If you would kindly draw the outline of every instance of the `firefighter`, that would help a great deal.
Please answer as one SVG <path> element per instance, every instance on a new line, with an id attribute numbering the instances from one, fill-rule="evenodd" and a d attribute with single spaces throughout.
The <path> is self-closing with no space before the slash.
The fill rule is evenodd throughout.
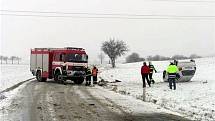
<path id="1" fill-rule="evenodd" d="M 87 66 L 86 73 L 86 86 L 89 86 L 91 83 L 91 74 L 92 76 L 90 68 L 88 67 Z"/>
<path id="2" fill-rule="evenodd" d="M 174 64 L 177 66 L 178 65 L 178 61 L 176 60 L 174 60 Z"/>
<path id="3" fill-rule="evenodd" d="M 153 75 L 154 70 L 156 74 L 157 72 L 155 68 L 154 69 L 154 64 L 153 66 L 151 62 L 149 62 L 149 66 L 150 70 L 149 77 L 151 83 L 152 81 L 153 85 L 155 82 L 152 76 L 153 76 Z"/>
<path id="4" fill-rule="evenodd" d="M 93 82 L 93 84 L 97 84 L 97 78 L 98 70 L 95 65 L 92 70 Z"/>
<path id="5" fill-rule="evenodd" d="M 151 84 L 150 86 L 150 80 L 149 82 L 148 76 L 150 72 L 150 68 L 147 66 L 146 62 L 144 62 L 142 68 L 141 67 L 141 72 L 143 84 L 143 88 L 147 87 L 146 86 L 145 80 L 146 80 L 150 88 Z"/>
<path id="6" fill-rule="evenodd" d="M 168 76 L 169 86 L 171 90 L 172 88 L 172 83 L 175 91 L 176 89 L 176 79 L 178 71 L 178 67 L 173 63 L 175 62 L 171 62 L 167 69 Z"/>

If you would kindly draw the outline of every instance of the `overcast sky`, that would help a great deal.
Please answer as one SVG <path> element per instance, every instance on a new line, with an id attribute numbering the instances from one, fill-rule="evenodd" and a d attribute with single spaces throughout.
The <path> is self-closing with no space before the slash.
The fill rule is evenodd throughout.
<path id="1" fill-rule="evenodd" d="M 13 55 L 20 56 L 25 59 L 29 58 L 30 48 L 39 47 L 63 47 L 67 46 L 82 47 L 86 49 L 91 60 L 96 60 L 100 50 L 101 42 L 109 40 L 110 37 L 125 41 L 129 47 L 130 51 L 127 55 L 133 52 L 137 52 L 143 57 L 158 54 L 166 56 L 170 56 L 177 54 L 189 55 L 193 53 L 205 56 L 215 54 L 215 18 L 203 19 L 135 19 L 93 18 L 52 17 L 23 16 L 15 16 L 1 15 L 1 44 L 0 54 L 9 56 Z M 174 0 L 105 0 L 15 0 L 1 0 L 1 9 L 8 10 L 35 11 L 48 11 L 88 13 L 115 14 L 147 14 L 166 15 L 189 16 L 215 16 L 215 1 L 207 2 L 193 2 L 190 0 L 187 2 L 182 2 Z M 41 14 L 44 15 L 57 15 L 55 14 Z M 21 13 L 12 13 L 16 15 Z M 0 12 L 5 13 L 9 12 Z"/>

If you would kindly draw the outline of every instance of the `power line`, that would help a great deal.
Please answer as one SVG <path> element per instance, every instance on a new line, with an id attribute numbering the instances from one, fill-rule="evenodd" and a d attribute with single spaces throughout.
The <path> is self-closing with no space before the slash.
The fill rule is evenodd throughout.
<path id="1" fill-rule="evenodd" d="M 181 2 L 194 3 L 215 3 L 215 0 L 206 0 L 208 1 L 204 0 L 196 0 L 198 1 L 194 0 L 146 0 L 144 1 L 149 1 L 162 2 Z"/>
<path id="2" fill-rule="evenodd" d="M 104 16 L 112 18 L 126 17 L 130 16 L 128 17 L 171 17 L 171 18 L 173 17 L 180 18 L 178 17 L 183 18 L 214 18 L 215 16 L 204 16 L 206 15 L 202 16 L 190 15 L 185 16 L 179 15 L 164 15 L 148 14 L 132 14 L 116 13 L 118 14 L 114 13 L 84 13 L 76 12 L 78 13 L 72 12 L 66 12 L 50 11 L 29 11 L 13 10 L 0 10 L 1 11 L 3 12 L 16 13 L 17 16 L 18 15 L 23 15 L 23 14 L 17 14 L 18 13 L 27 13 L 40 14 L 40 15 L 36 15 L 40 17 L 42 13 L 43 15 L 42 16 L 51 16 L 56 17 L 54 16 L 58 17 L 59 15 L 55 16 L 57 15 L 45 15 L 45 14 L 52 14 L 69 15 L 91 15 L 96 16 L 96 17 L 92 17 L 92 18 L 96 18 L 97 17 L 100 16 Z M 70 17 L 68 16 L 59 16 L 62 17 Z M 7 14 L 8 15 L 15 15 L 13 14 Z M 27 14 L 28 15 L 30 16 L 32 14 Z M 2 14 L 2 15 L 6 15 L 6 14 Z M 25 14 L 24 14 L 25 15 L 27 15 Z"/>
<path id="3" fill-rule="evenodd" d="M 120 16 L 116 17 L 118 16 L 113 17 L 115 16 L 110 17 L 112 16 L 107 17 L 101 16 L 65 16 L 49 15 L 40 15 L 24 14 L 0 14 L 0 15 L 9 16 L 19 16 L 34 17 L 53 17 L 58 18 L 56 17 L 67 18 L 82 18 L 97 19 L 169 19 L 184 20 L 208 20 L 215 19 L 215 17 L 202 17 L 204 18 L 198 17 L 200 18 L 194 17 L 196 18 L 188 17 L 190 18 L 186 17 L 188 18 L 184 17 L 186 18 L 180 17 L 138 17 L 140 18 L 136 17 L 118 17 Z"/>

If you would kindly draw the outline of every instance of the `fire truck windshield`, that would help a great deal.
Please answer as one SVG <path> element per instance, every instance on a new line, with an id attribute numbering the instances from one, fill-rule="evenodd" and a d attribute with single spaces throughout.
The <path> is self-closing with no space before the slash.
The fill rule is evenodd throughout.
<path id="1" fill-rule="evenodd" d="M 87 63 L 88 59 L 88 56 L 85 54 L 66 54 L 66 59 L 65 57 L 66 61 L 71 62 L 76 62 L 83 63 Z"/>

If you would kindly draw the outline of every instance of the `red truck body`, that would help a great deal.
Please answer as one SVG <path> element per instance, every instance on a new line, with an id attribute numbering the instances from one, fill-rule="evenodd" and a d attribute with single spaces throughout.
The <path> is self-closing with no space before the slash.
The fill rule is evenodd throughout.
<path id="1" fill-rule="evenodd" d="M 83 81 L 83 79 L 85 75 L 85 71 L 88 65 L 88 57 L 84 49 L 82 48 L 67 47 L 65 48 L 37 48 L 31 49 L 30 68 L 31 73 L 36 76 L 38 81 L 44 81 L 48 78 L 50 79 L 54 78 L 57 82 L 58 81 L 63 78 L 64 80 L 68 79 L 73 80 L 78 83 L 84 82 Z"/>

